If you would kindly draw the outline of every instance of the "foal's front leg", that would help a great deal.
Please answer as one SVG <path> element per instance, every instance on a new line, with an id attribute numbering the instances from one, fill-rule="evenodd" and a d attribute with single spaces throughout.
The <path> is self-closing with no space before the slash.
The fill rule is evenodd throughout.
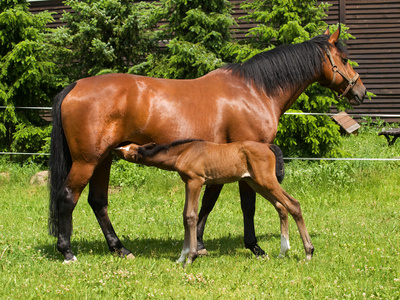
<path id="1" fill-rule="evenodd" d="M 199 196 L 201 191 L 202 183 L 200 180 L 188 180 L 186 183 L 186 191 L 185 204 L 183 214 L 183 220 L 185 231 L 185 235 L 182 252 L 180 257 L 177 262 L 184 262 L 184 268 L 187 264 L 191 264 L 198 257 L 197 250 L 197 232 L 198 210 Z M 185 261 L 187 255 L 187 261 Z"/>
<path id="2" fill-rule="evenodd" d="M 203 196 L 201 208 L 199 214 L 199 220 L 197 226 L 197 239 L 198 255 L 209 255 L 204 244 L 203 237 L 205 226 L 208 216 L 212 210 L 220 194 L 223 185 L 207 185 Z"/>

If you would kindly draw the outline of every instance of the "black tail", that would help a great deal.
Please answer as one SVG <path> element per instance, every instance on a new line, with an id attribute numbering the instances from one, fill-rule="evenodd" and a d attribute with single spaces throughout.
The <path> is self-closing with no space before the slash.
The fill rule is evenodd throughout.
<path id="1" fill-rule="evenodd" d="M 276 157 L 276 176 L 277 178 L 279 183 L 283 183 L 282 182 L 284 178 L 284 165 L 283 154 L 281 150 L 277 145 L 271 144 L 270 147 L 271 151 L 272 150 Z"/>
<path id="2" fill-rule="evenodd" d="M 53 124 L 51 135 L 50 158 L 49 162 L 50 180 L 50 194 L 49 217 L 48 223 L 50 235 L 57 236 L 58 234 L 58 215 L 57 194 L 62 187 L 71 168 L 72 162 L 71 157 L 67 143 L 62 126 L 61 119 L 61 104 L 63 100 L 71 90 L 75 87 L 76 82 L 67 87 L 57 95 L 56 95 L 54 99 L 52 112 Z"/>

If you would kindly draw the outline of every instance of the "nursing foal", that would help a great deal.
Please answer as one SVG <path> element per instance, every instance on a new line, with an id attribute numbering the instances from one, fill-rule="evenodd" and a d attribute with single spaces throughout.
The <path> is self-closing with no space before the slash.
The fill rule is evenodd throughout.
<path id="1" fill-rule="evenodd" d="M 185 234 L 182 252 L 178 261 L 188 265 L 193 262 L 197 256 L 197 227 L 199 198 L 202 185 L 215 184 L 223 184 L 238 181 L 243 179 L 257 192 L 273 204 L 277 202 L 281 203 L 293 217 L 298 227 L 304 246 L 307 259 L 311 259 L 314 249 L 303 219 L 299 202 L 282 189 L 279 184 L 283 177 L 283 157 L 279 146 L 249 141 L 224 144 L 219 144 L 198 140 L 183 140 L 164 145 L 159 145 L 152 143 L 141 146 L 130 144 L 123 147 L 116 148 L 115 153 L 126 160 L 171 171 L 177 171 L 185 183 L 186 195 L 183 217 L 184 221 Z M 285 252 L 289 249 L 288 228 L 282 228 L 282 244 L 286 243 Z"/>

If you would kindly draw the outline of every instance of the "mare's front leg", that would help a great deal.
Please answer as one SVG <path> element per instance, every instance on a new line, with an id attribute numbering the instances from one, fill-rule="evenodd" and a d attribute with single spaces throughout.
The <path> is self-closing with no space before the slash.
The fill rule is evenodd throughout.
<path id="1" fill-rule="evenodd" d="M 209 214 L 213 209 L 222 189 L 223 185 L 207 185 L 203 196 L 201 208 L 199 214 L 199 220 L 197 226 L 197 247 L 199 255 L 209 255 L 205 247 L 203 240 L 203 236 L 206 222 Z"/>
<path id="2" fill-rule="evenodd" d="M 112 156 L 110 155 L 98 165 L 90 181 L 88 201 L 96 217 L 105 237 L 110 251 L 117 253 L 120 257 L 134 258 L 132 253 L 122 245 L 122 243 L 117 236 L 114 230 L 108 215 L 108 192 L 110 169 L 112 161 Z"/>
<path id="3" fill-rule="evenodd" d="M 253 252 L 257 257 L 265 255 L 265 251 L 257 244 L 257 239 L 255 234 L 254 221 L 255 210 L 256 194 L 252 188 L 244 181 L 239 181 L 239 185 L 241 202 L 241 206 L 243 214 L 244 224 L 244 239 L 245 247 Z"/>
<path id="4" fill-rule="evenodd" d="M 187 264 L 191 264 L 196 259 L 198 255 L 197 250 L 197 232 L 198 212 L 199 198 L 203 182 L 199 179 L 191 179 L 186 182 L 186 188 L 185 193 L 186 193 L 184 210 L 183 213 L 183 220 L 185 231 L 185 237 L 182 250 L 181 255 L 177 262 L 184 262 L 184 268 Z M 186 255 L 187 256 L 187 260 L 185 264 Z"/>

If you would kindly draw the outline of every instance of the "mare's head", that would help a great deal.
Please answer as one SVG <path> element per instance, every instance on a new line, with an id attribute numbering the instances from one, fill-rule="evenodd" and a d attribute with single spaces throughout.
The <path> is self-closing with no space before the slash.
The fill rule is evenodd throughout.
<path id="1" fill-rule="evenodd" d="M 326 59 L 323 63 L 321 76 L 319 82 L 324 86 L 328 87 L 339 94 L 339 98 L 346 97 L 352 105 L 360 105 L 363 101 L 366 95 L 366 89 L 360 78 L 358 73 L 356 73 L 348 62 L 347 51 L 341 44 L 339 40 L 340 31 L 339 29 L 331 35 L 329 35 L 329 29 L 323 34 L 328 41 L 328 44 L 324 48 Z"/>

